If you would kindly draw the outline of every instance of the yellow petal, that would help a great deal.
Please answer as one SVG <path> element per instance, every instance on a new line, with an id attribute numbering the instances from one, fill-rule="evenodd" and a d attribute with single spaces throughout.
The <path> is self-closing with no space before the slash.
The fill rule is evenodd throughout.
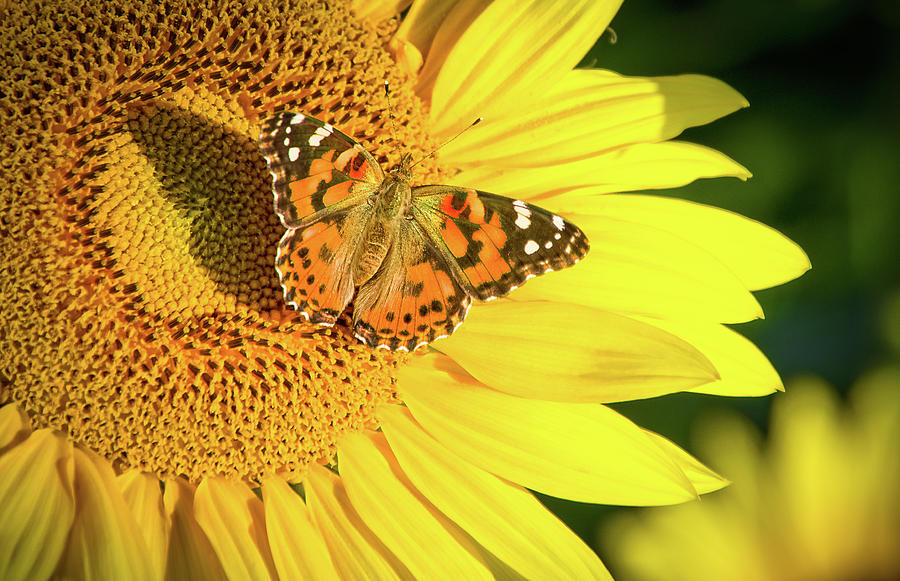
<path id="1" fill-rule="evenodd" d="M 657 319 L 638 317 L 638 319 L 662 329 L 688 342 L 698 348 L 713 364 L 722 378 L 689 390 L 693 392 L 724 396 L 740 396 L 749 397 L 769 395 L 774 392 L 783 390 L 783 384 L 777 372 L 768 360 L 754 344 L 738 333 L 721 325 L 699 321 Z"/>
<path id="2" fill-rule="evenodd" d="M 73 485 L 73 464 L 71 443 L 65 438 L 46 429 L 34 431 L 27 439 L 0 455 L 0 556 L 0 579 L 12 581 L 16 580 L 47 579 L 56 568 L 66 543 L 75 513 Z M 22 425 L 15 405 L 8 405 L 1 411 L 8 426 Z"/>
<path id="3" fill-rule="evenodd" d="M 368 20 L 376 24 L 393 17 L 399 14 L 409 6 L 412 0 L 353 0 L 351 7 L 354 15 L 361 20 Z"/>
<path id="4" fill-rule="evenodd" d="M 261 501 L 245 484 L 220 478 L 206 479 L 198 486 L 195 498 L 195 513 L 197 521 L 206 534 L 222 563 L 228 577 L 232 579 L 260 580 L 277 579 L 266 535 L 264 509 Z"/>
<path id="5" fill-rule="evenodd" d="M 225 573 L 212 545 L 196 520 L 194 514 L 194 497 L 195 487 L 182 478 L 166 481 L 163 500 L 170 525 L 170 537 L 166 579 L 198 579 L 215 581 L 227 579 Z"/>
<path id="6" fill-rule="evenodd" d="M 541 92 L 552 86 L 579 62 L 608 24 L 620 5 L 620 0 L 575 0 L 568 2 L 547 2 L 543 0 L 497 0 L 485 9 L 456 42 L 440 69 L 431 94 L 431 113 L 434 134 L 442 136 L 482 115 L 489 116 L 492 111 L 503 110 L 536 92 Z"/>
<path id="7" fill-rule="evenodd" d="M 467 461 L 518 484 L 553 496 L 586 502 L 623 505 L 648 505 L 681 502 L 697 495 L 688 480 L 668 454 L 661 450 L 638 426 L 604 405 L 552 402 L 519 398 L 489 389 L 468 377 L 446 357 L 426 356 L 397 371 L 398 389 L 416 420 L 437 440 Z"/>
<path id="8" fill-rule="evenodd" d="M 436 344 L 436 348 L 450 356 L 476 378 L 491 387 L 514 395 L 550 400 L 608 402 L 643 398 L 689 389 L 718 378 L 716 371 L 704 355 L 691 345 L 651 325 L 623 316 L 584 306 L 549 302 L 519 302 L 502 300 L 472 309 L 466 321 L 454 335 Z"/>
<path id="9" fill-rule="evenodd" d="M 27 436 L 30 429 L 30 424 L 26 415 L 14 404 L 7 404 L 0 408 L 0 450 L 20 439 L 24 440 Z"/>
<path id="10" fill-rule="evenodd" d="M 414 490 L 410 490 L 400 478 L 402 474 L 382 435 L 368 437 L 358 432 L 345 436 L 340 442 L 338 462 L 347 493 L 355 509 L 371 529 L 408 568 L 416 579 L 487 579 L 491 577 L 487 568 L 463 547 L 448 526 L 448 522 L 438 513 L 433 512 Z"/>
<path id="11" fill-rule="evenodd" d="M 429 501 L 460 526 L 479 543 L 522 577 L 528 579 L 611 579 L 608 573 L 592 550 L 588 547 L 527 491 L 478 468 L 452 453 L 422 430 L 411 418 L 407 409 L 393 405 L 383 407 L 379 413 L 385 435 L 404 472 Z"/>
<path id="12" fill-rule="evenodd" d="M 646 435 L 655 441 L 657 445 L 673 459 L 688 478 L 698 494 L 704 494 L 718 490 L 728 485 L 729 481 L 712 470 L 681 448 L 666 438 L 649 430 L 645 430 Z"/>
<path id="13" fill-rule="evenodd" d="M 328 547 L 341 579 L 359 579 L 388 580 L 413 577 L 409 572 L 366 525 L 352 506 L 342 482 L 334 473 L 318 465 L 311 467 L 308 479 L 304 482 L 308 505 L 312 519 Z"/>
<path id="14" fill-rule="evenodd" d="M 753 296 L 728 267 L 707 250 L 658 227 L 626 222 L 604 216 L 570 215 L 566 216 L 582 228 L 590 239 L 591 249 L 585 259 L 574 267 L 530 281 L 511 296 L 517 300 L 553 300 L 574 303 L 622 313 L 717 322 L 741 322 L 762 317 L 762 310 Z"/>
<path id="15" fill-rule="evenodd" d="M 148 473 L 144 473 L 133 469 L 117 477 L 117 480 L 125 501 L 135 518 L 147 546 L 152 578 L 157 579 L 163 579 L 166 567 L 166 556 L 168 551 L 169 533 L 169 523 L 165 510 L 159 479 Z"/>
<path id="16" fill-rule="evenodd" d="M 532 200 L 541 205 L 540 198 L 584 187 L 584 197 L 607 193 L 651 189 L 662 189 L 679 187 L 701 178 L 734 177 L 744 180 L 751 176 L 748 170 L 722 153 L 706 147 L 686 142 L 667 141 L 658 143 L 640 143 L 627 146 L 581 160 L 549 166 L 510 168 L 493 165 L 471 166 L 453 177 L 452 184 L 498 193 L 510 197 Z M 442 161 L 451 162 L 442 157 Z"/>
<path id="17" fill-rule="evenodd" d="M 77 496 L 77 512 L 72 528 L 62 570 L 71 578 L 98 579 L 154 579 L 147 548 L 142 534 L 117 485 L 112 467 L 104 458 L 78 448 L 74 448 L 73 455 L 75 466 L 75 488 Z"/>
<path id="18" fill-rule="evenodd" d="M 688 127 L 705 124 L 748 105 L 743 97 L 721 81 L 700 75 L 686 75 L 650 78 L 625 77 L 609 71 L 592 69 L 576 69 L 566 73 L 564 77 L 552 85 L 540 100 L 523 108 L 509 108 L 491 117 L 484 113 L 485 121 L 476 129 L 465 133 L 442 149 L 442 157 L 448 164 L 460 167 L 486 164 L 507 167 L 524 167 L 545 166 L 574 161 L 633 144 L 662 141 L 676 136 Z"/>
<path id="19" fill-rule="evenodd" d="M 338 575 L 333 565 L 324 541 L 312 524 L 308 510 L 302 498 L 281 478 L 271 477 L 264 482 L 262 488 L 266 519 L 266 528 L 276 568 L 281 579 L 335 579 Z"/>
<path id="20" fill-rule="evenodd" d="M 778 285 L 798 277 L 810 268 L 809 260 L 801 248 L 778 231 L 753 220 L 722 209 L 682 200 L 645 195 L 593 195 L 589 193 L 579 193 L 554 198 L 554 208 L 558 210 L 595 214 L 629 223 L 638 223 L 666 230 L 707 250 L 731 268 L 747 289 L 756 290 Z"/>

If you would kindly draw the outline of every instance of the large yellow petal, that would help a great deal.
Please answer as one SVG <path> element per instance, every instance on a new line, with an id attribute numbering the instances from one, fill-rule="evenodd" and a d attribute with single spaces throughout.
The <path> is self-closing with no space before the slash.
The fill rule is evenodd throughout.
<path id="1" fill-rule="evenodd" d="M 412 0 L 353 0 L 351 7 L 354 15 L 361 20 L 367 20 L 374 24 L 376 24 L 400 14 L 404 10 L 411 4 Z"/>
<path id="2" fill-rule="evenodd" d="M 527 491 L 478 468 L 452 453 L 426 433 L 411 418 L 407 409 L 392 404 L 379 410 L 383 431 L 404 472 L 418 489 L 440 510 L 460 526 L 478 542 L 522 577 L 528 579 L 610 579 L 609 574 L 594 553 L 573 533 Z"/>
<path id="3" fill-rule="evenodd" d="M 553 85 L 578 63 L 610 21 L 620 5 L 620 0 L 575 0 L 568 2 L 547 2 L 543 0 L 497 0 L 485 9 L 456 42 L 440 69 L 431 94 L 431 115 L 434 134 L 443 136 L 481 115 L 488 116 L 494 111 L 502 111 Z"/>
<path id="4" fill-rule="evenodd" d="M 26 414 L 21 411 L 16 404 L 10 404 L 0 407 L 0 450 L 20 439 L 24 440 L 28 435 L 30 431 L 30 424 Z"/>
<path id="5" fill-rule="evenodd" d="M 76 516 L 70 533 L 68 547 L 60 569 L 72 578 L 104 580 L 111 579 L 152 580 L 154 575 L 143 536 L 117 485 L 112 467 L 107 460 L 93 453 L 76 447 L 73 451 L 75 468 Z"/>
<path id="6" fill-rule="evenodd" d="M 409 366 L 398 370 L 398 388 L 414 417 L 434 438 L 467 461 L 518 484 L 553 496 L 586 502 L 623 505 L 651 505 L 681 502 L 693 498 L 696 494 L 688 479 L 671 458 L 637 426 L 619 414 L 603 405 L 553 402 L 514 397 L 488 388 L 469 377 L 444 356 L 419 358 Z"/>
<path id="7" fill-rule="evenodd" d="M 280 578 L 286 580 L 299 580 L 336 579 L 337 574 L 323 539 L 313 525 L 306 505 L 300 496 L 281 478 L 272 477 L 265 480 L 262 487 L 266 519 L 266 528 L 275 564 Z"/>
<path id="8" fill-rule="evenodd" d="M 417 0 L 411 7 L 391 41 L 391 45 L 395 46 L 399 43 L 407 43 L 413 46 L 422 58 L 426 59 L 426 67 L 422 72 L 421 81 L 432 84 L 450 50 L 465 30 L 490 3 L 490 0 Z"/>
<path id="9" fill-rule="evenodd" d="M 367 527 L 353 507 L 340 478 L 326 468 L 316 465 L 310 469 L 309 477 L 304 482 L 308 505 L 312 519 L 329 549 L 341 579 L 367 579 L 378 580 L 413 579 L 412 575 L 373 532 Z"/>
<path id="10" fill-rule="evenodd" d="M 442 150 L 442 159 L 449 165 L 460 167 L 487 165 L 507 167 L 539 167 L 574 161 L 634 144 L 662 141 L 676 136 L 688 127 L 705 124 L 747 105 L 746 100 L 722 81 L 699 75 L 686 75 L 650 78 L 621 76 L 610 71 L 591 69 L 577 69 L 568 72 L 555 84 L 548 86 L 547 94 L 538 101 L 523 108 L 509 108 L 491 118 L 485 113 L 485 122 L 446 145 Z"/>
<path id="11" fill-rule="evenodd" d="M 165 573 L 169 539 L 169 521 L 165 513 L 162 492 L 159 479 L 151 474 L 132 469 L 116 477 L 126 503 L 132 511 L 148 549 L 148 559 L 150 563 L 152 578 L 162 580 Z"/>
<path id="12" fill-rule="evenodd" d="M 553 198 L 553 208 L 558 211 L 595 214 L 629 223 L 648 225 L 664 230 L 706 249 L 729 267 L 748 289 L 756 290 L 778 285 L 798 277 L 811 267 L 809 259 L 800 247 L 778 231 L 741 215 L 717 208 L 687 201 L 648 195 L 597 195 L 586 191 Z"/>
<path id="13" fill-rule="evenodd" d="M 348 495 L 354 507 L 366 523 L 418 579 L 491 579 L 489 571 L 476 557 L 465 549 L 445 517 L 435 511 L 405 482 L 393 456 L 380 434 L 369 437 L 358 432 L 345 436 L 340 442 L 338 463 Z"/>
<path id="14" fill-rule="evenodd" d="M 170 525 L 170 538 L 167 562 L 166 579 L 198 579 L 214 581 L 227 579 L 225 573 L 212 545 L 195 518 L 194 513 L 194 497 L 195 487 L 182 478 L 166 481 L 163 500 Z"/>
<path id="15" fill-rule="evenodd" d="M 695 392 L 724 396 L 740 396 L 747 397 L 764 396 L 783 389 L 783 384 L 777 372 L 762 352 L 750 341 L 738 333 L 722 325 L 701 321 L 661 319 L 638 317 L 638 319 L 662 329 L 677 336 L 698 348 L 713 364 L 722 378 L 690 389 Z"/>
<path id="16" fill-rule="evenodd" d="M 706 494 L 720 489 L 728 485 L 729 481 L 712 470 L 681 448 L 666 438 L 649 430 L 645 430 L 645 434 L 656 442 L 658 446 L 672 458 L 687 477 L 698 494 Z"/>
<path id="17" fill-rule="evenodd" d="M 541 204 L 540 199 L 576 189 L 585 189 L 585 196 L 589 195 L 650 189 L 663 189 L 679 187 L 701 178 L 734 177 L 744 180 L 752 175 L 747 169 L 720 152 L 700 145 L 677 141 L 667 141 L 655 143 L 637 143 L 577 161 L 548 166 L 510 168 L 493 165 L 471 166 L 454 176 L 451 182 L 456 185 L 475 188 Z"/>
<path id="18" fill-rule="evenodd" d="M 34 431 L 27 439 L 0 455 L 0 550 L 0 579 L 12 581 L 18 580 L 47 579 L 56 568 L 64 548 L 75 515 L 72 445 L 66 438 L 47 429 Z M 3 431 L 8 433 L 24 422 L 15 405 L 6 405 L 0 413 L 6 425 Z"/>
<path id="19" fill-rule="evenodd" d="M 741 322 L 762 317 L 762 310 L 753 296 L 731 270 L 706 249 L 660 228 L 603 216 L 571 215 L 569 217 L 584 230 L 592 246 L 587 257 L 574 267 L 530 281 L 511 296 L 517 300 L 548 301 L 563 301 L 623 313 L 718 322 Z"/>
<path id="20" fill-rule="evenodd" d="M 472 309 L 464 325 L 452 336 L 436 344 L 436 348 L 450 356 L 477 379 L 494 388 L 515 395 L 549 400 L 607 402 L 644 398 L 693 388 L 718 378 L 716 370 L 700 351 L 688 343 L 651 325 L 620 315 L 578 305 L 550 302 L 522 302 L 503 300 Z"/>
<path id="21" fill-rule="evenodd" d="M 221 478 L 203 480 L 197 489 L 194 508 L 197 521 L 208 537 L 230 579 L 265 580 L 277 578 L 266 534 L 264 509 L 261 501 L 245 484 Z"/>

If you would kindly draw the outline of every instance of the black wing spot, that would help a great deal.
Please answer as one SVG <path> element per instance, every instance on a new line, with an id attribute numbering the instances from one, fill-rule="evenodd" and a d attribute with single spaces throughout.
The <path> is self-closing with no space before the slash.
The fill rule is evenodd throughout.
<path id="1" fill-rule="evenodd" d="M 429 308 L 428 310 L 428 305 L 422 305 L 421 304 L 418 310 L 420 316 L 425 316 L 428 314 Z"/>
<path id="2" fill-rule="evenodd" d="M 387 314 L 386 312 L 385 318 L 388 322 L 392 322 L 395 318 L 395 316 L 396 316 L 394 312 L 388 312 Z"/>
<path id="3" fill-rule="evenodd" d="M 441 302 L 437 300 L 433 300 L 431 303 L 430 307 L 432 311 L 438 313 L 442 312 L 443 308 Z"/>
<path id="4" fill-rule="evenodd" d="M 307 278 L 306 280 L 307 284 L 311 285 L 313 284 L 315 280 L 315 276 L 314 274 L 310 274 Z"/>
<path id="5" fill-rule="evenodd" d="M 406 313 L 403 317 L 403 322 L 407 324 L 411 323 L 412 319 L 412 315 L 410 313 Z"/>

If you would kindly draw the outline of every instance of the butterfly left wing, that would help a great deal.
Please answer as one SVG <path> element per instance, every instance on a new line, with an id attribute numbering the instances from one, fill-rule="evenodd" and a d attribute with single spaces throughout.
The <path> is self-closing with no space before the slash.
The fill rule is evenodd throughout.
<path id="1" fill-rule="evenodd" d="M 506 295 L 532 277 L 571 266 L 583 258 L 589 249 L 587 237 L 578 227 L 559 216 L 540 207 L 487 192 L 451 186 L 434 185 L 413 188 L 413 215 L 443 259 L 461 280 L 469 293 L 478 300 L 488 300 Z"/>
<path id="2" fill-rule="evenodd" d="M 445 260 L 418 223 L 412 220 L 404 220 L 393 245 L 375 276 L 359 288 L 354 305 L 353 326 L 356 337 L 369 346 L 404 351 L 411 351 L 439 338 L 450 335 L 464 319 L 472 302 L 472 298 L 449 264 Z"/>
<path id="3" fill-rule="evenodd" d="M 276 213 L 286 228 L 302 227 L 326 216 L 360 203 L 379 187 L 384 178 L 384 173 L 377 161 L 355 140 L 326 123 L 313 117 L 300 113 L 283 112 L 266 119 L 262 126 L 259 142 L 273 180 L 274 205 Z"/>

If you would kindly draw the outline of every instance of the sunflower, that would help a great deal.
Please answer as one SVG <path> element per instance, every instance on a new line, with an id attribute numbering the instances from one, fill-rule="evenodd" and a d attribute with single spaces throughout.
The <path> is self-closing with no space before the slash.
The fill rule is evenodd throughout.
<path id="1" fill-rule="evenodd" d="M 763 395 L 780 388 L 778 376 L 753 345 L 721 325 L 762 316 L 750 291 L 789 281 L 809 267 L 803 252 L 774 230 L 722 210 L 654 196 L 612 193 L 677 186 L 701 177 L 749 175 L 745 169 L 717 152 L 669 138 L 747 105 L 740 95 L 716 80 L 694 75 L 645 79 L 574 67 L 614 16 L 619 2 L 415 3 L 400 22 L 404 2 L 354 6 L 331 2 L 91 2 L 37 0 L 3 6 L 0 65 L 3 271 L 0 316 L 0 536 L 0 574 L 5 580 L 61 577 L 214 579 L 450 577 L 604 578 L 608 573 L 592 551 L 543 507 L 527 489 L 585 502 L 637 505 L 676 503 L 723 486 L 723 480 L 683 451 L 601 404 L 686 390 L 727 395 Z M 427 152 L 480 114 L 487 120 L 416 167 L 416 183 L 457 183 L 531 200 L 572 218 L 589 234 L 595 250 L 575 269 L 536 279 L 506 299 L 475 307 L 457 334 L 417 356 L 369 350 L 341 328 L 321 331 L 285 307 L 273 264 L 282 228 L 272 211 L 271 180 L 257 145 L 261 120 L 283 110 L 304 111 L 358 138 L 388 167 L 406 151 Z M 389 81 L 397 138 L 392 140 L 383 82 Z"/>
<path id="2" fill-rule="evenodd" d="M 900 436 L 900 367 L 882 367 L 862 377 L 852 389 L 845 407 L 833 389 L 817 377 L 798 378 L 776 399 L 768 437 L 764 439 L 744 418 L 732 415 L 710 418 L 699 432 L 702 450 L 710 461 L 735 479 L 734 485 L 697 503 L 624 514 L 611 521 L 602 533 L 624 578 L 644 579 L 826 580 L 860 579 L 887 580 L 900 578 L 900 557 L 896 550 L 900 534 L 900 503 L 894 491 L 900 489 L 900 465 L 895 446 Z"/>

